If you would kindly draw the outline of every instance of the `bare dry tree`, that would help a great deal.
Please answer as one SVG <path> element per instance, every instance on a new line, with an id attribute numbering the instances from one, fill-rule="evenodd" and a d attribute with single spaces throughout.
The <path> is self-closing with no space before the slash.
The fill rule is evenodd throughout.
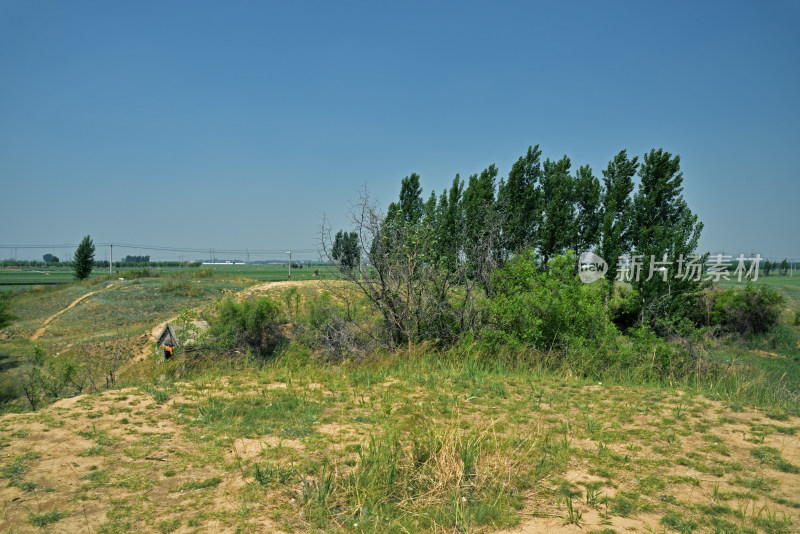
<path id="1" fill-rule="evenodd" d="M 391 348 L 424 340 L 450 343 L 464 333 L 476 329 L 479 312 L 476 299 L 482 292 L 476 290 L 478 286 L 488 285 L 489 276 L 494 266 L 492 232 L 467 244 L 455 243 L 448 262 L 443 256 L 441 245 L 435 231 L 423 222 L 416 225 L 398 224 L 385 218 L 365 188 L 350 209 L 351 230 L 358 234 L 362 260 L 357 266 L 346 265 L 334 258 L 332 232 L 329 222 L 324 218 L 321 228 L 319 246 L 322 258 L 337 267 L 342 276 L 379 312 L 386 330 L 381 338 Z M 328 288 L 350 306 L 352 299 L 332 283 Z"/>

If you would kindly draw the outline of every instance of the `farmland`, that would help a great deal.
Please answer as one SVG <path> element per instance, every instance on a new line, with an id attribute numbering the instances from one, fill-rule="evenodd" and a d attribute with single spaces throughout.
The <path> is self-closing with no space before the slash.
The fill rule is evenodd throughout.
<path id="1" fill-rule="evenodd" d="M 73 270 L 67 266 L 16 269 L 0 269 L 0 291 L 25 289 L 35 286 L 50 286 L 69 283 L 74 281 Z M 201 268 L 211 270 L 215 276 L 226 277 L 242 277 L 260 281 L 270 281 L 287 280 L 289 275 L 289 267 L 285 264 L 248 264 L 246 265 L 208 265 Z M 311 264 L 292 269 L 291 274 L 293 280 L 310 280 L 320 277 L 336 276 L 329 266 Z M 188 272 L 200 268 L 178 267 L 150 267 L 146 269 L 160 275 L 167 275 Z M 124 277 L 132 271 L 141 270 L 137 268 L 115 268 L 113 278 Z M 92 273 L 91 278 L 102 277 L 109 277 L 108 269 L 95 268 Z M 321 274 L 315 276 L 315 270 Z"/>

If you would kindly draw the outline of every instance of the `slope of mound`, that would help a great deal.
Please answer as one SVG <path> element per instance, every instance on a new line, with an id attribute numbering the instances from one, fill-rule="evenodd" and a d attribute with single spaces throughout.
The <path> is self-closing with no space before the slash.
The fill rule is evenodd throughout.
<path id="1" fill-rule="evenodd" d="M 187 381 L 147 389 L 127 388 L 62 400 L 37 413 L 9 414 L 0 417 L 0 503 L 0 531 L 39 532 L 42 525 L 54 532 L 234 532 L 314 532 L 545 532 L 793 532 L 800 523 L 800 419 L 784 415 L 732 409 L 702 397 L 676 391 L 591 384 L 533 373 L 484 368 L 474 363 L 452 364 L 421 359 L 365 368 L 282 366 L 215 373 Z"/>

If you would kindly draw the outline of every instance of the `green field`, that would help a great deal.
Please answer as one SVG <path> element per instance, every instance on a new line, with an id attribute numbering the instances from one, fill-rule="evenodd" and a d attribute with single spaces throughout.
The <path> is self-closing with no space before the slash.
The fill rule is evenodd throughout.
<path id="1" fill-rule="evenodd" d="M 68 283 L 74 281 L 74 275 L 72 269 L 67 267 L 53 267 L 51 268 L 34 268 L 17 270 L 15 269 L 0 269 L 0 291 L 4 290 L 25 288 L 38 285 L 45 286 Z M 99 272 L 94 272 L 93 277 L 98 276 Z"/>
<path id="2" fill-rule="evenodd" d="M 184 272 L 191 272 L 198 269 L 209 269 L 213 272 L 215 277 L 242 277 L 260 281 L 274 281 L 287 280 L 289 276 L 289 269 L 287 264 L 248 264 L 246 265 L 214 265 L 197 268 L 177 267 L 151 267 L 147 269 L 160 275 L 166 275 Z M 69 283 L 74 281 L 73 271 L 69 266 L 60 267 L 11 269 L 0 269 L 0 291 L 27 289 L 36 286 L 50 286 Z M 291 280 L 309 280 L 321 277 L 326 278 L 336 277 L 335 269 L 326 265 L 303 265 L 302 268 L 292 268 L 291 273 Z M 114 268 L 113 278 L 130 276 L 131 268 Z M 109 277 L 108 269 L 95 268 L 90 278 Z M 319 271 L 319 276 L 315 276 L 315 271 Z"/>
<path id="3" fill-rule="evenodd" d="M 270 264 L 266 265 L 256 264 L 248 264 L 246 265 L 215 265 L 210 267 L 216 275 L 227 276 L 239 276 L 260 281 L 280 281 L 289 279 L 289 269 L 287 264 Z M 320 278 L 333 278 L 338 277 L 336 270 L 332 266 L 315 264 L 316 265 L 305 265 L 301 268 L 293 268 L 291 271 L 291 280 L 310 280 Z M 315 276 L 315 271 L 319 271 L 319 276 Z M 209 266 L 203 266 L 203 268 L 209 268 Z"/>

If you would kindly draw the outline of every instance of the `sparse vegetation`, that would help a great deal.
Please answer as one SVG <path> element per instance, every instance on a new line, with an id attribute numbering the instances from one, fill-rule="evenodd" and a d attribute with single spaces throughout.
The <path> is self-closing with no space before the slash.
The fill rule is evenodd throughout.
<path id="1" fill-rule="evenodd" d="M 38 527 L 45 527 L 53 523 L 60 521 L 64 517 L 62 513 L 56 510 L 46 512 L 39 514 L 31 513 L 29 517 L 29 521 L 31 525 Z"/>
<path id="2" fill-rule="evenodd" d="M 700 287 L 692 285 L 682 299 L 667 301 L 659 294 L 603 282 L 585 285 L 578 276 L 575 252 L 594 245 L 609 231 L 608 249 L 627 251 L 637 243 L 623 223 L 634 205 L 611 197 L 585 165 L 572 176 L 568 158 L 540 163 L 538 149 L 531 149 L 495 189 L 496 166 L 424 202 L 418 175 L 403 179 L 400 198 L 384 217 L 363 197 L 355 233 L 342 231 L 329 245 L 338 276 L 320 267 L 321 282 L 252 285 L 254 280 L 200 268 L 178 273 L 154 267 L 46 290 L 16 294 L 7 309 L 19 317 L 0 343 L 25 399 L 9 399 L 0 423 L 2 497 L 36 496 L 38 509 L 7 508 L 12 526 L 82 528 L 84 521 L 100 532 L 263 529 L 302 532 L 490 532 L 517 526 L 535 532 L 559 527 L 574 532 L 790 532 L 800 505 L 791 493 L 800 470 L 795 446 L 800 426 L 797 326 L 793 324 L 800 288 L 774 276 L 744 288 L 707 290 L 705 305 L 689 314 Z M 622 153 L 610 164 L 606 184 L 630 200 L 629 179 L 637 164 Z M 175 355 L 164 362 L 153 341 L 168 321 L 181 341 Z M 651 152 L 647 166 L 667 166 L 657 173 L 676 191 L 677 159 Z M 675 199 L 683 235 L 696 234 L 697 222 Z M 56 478 L 46 475 L 56 449 L 70 468 Z M 594 229 L 585 218 L 601 205 L 616 211 Z M 543 208 L 542 218 L 516 210 L 517 202 Z M 570 227 L 564 235 L 553 235 L 555 219 Z"/>
<path id="3" fill-rule="evenodd" d="M 259 298 L 238 303 L 229 298 L 218 302 L 210 324 L 209 334 L 220 347 L 247 352 L 259 357 L 270 356 L 283 341 L 285 337 L 278 326 L 284 322 L 279 305 L 268 298 Z"/>

